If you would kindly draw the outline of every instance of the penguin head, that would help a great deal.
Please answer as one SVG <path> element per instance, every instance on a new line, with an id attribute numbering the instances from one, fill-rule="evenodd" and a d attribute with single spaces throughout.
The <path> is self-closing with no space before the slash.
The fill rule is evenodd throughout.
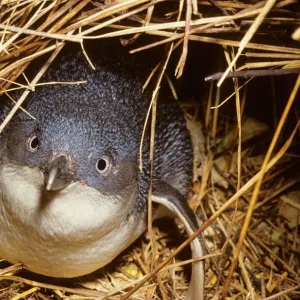
<path id="1" fill-rule="evenodd" d="M 46 190 L 53 191 L 62 189 L 72 182 L 78 181 L 104 193 L 122 193 L 127 187 L 136 185 L 138 180 L 138 152 L 147 101 L 147 95 L 141 95 L 141 83 L 136 77 L 128 76 L 128 70 L 125 62 L 121 64 L 109 58 L 101 58 L 101 64 L 96 72 L 93 72 L 82 56 L 75 59 L 66 58 L 61 60 L 60 67 L 50 69 L 45 79 L 49 81 L 63 81 L 74 82 L 82 80 L 87 82 L 81 84 L 45 86 L 38 89 L 32 93 L 28 103 L 27 110 L 35 117 L 35 121 L 22 113 L 11 123 L 5 136 L 7 148 L 6 155 L 7 160 L 18 165 L 39 169 L 43 173 Z"/>

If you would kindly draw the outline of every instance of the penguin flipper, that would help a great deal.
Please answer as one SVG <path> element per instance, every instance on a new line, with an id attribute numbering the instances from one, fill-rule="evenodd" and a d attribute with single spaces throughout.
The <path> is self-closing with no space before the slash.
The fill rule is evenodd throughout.
<path id="1" fill-rule="evenodd" d="M 188 235 L 190 236 L 199 228 L 196 216 L 188 205 L 183 196 L 173 187 L 161 181 L 154 181 L 153 184 L 152 198 L 151 198 L 153 202 L 160 204 L 165 207 L 181 220 L 183 224 Z M 187 297 L 188 300 L 204 300 L 204 287 L 205 277 L 204 260 L 192 263 L 192 275 Z M 192 258 L 196 258 L 200 257 L 204 255 L 204 247 L 203 247 L 201 238 L 200 236 L 191 242 Z"/>

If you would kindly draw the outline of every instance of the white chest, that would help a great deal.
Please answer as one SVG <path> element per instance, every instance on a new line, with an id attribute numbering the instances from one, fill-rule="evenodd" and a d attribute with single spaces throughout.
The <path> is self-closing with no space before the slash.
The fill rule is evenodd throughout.
<path id="1" fill-rule="evenodd" d="M 145 229 L 145 215 L 130 215 L 132 204 L 135 198 L 135 193 L 125 206 L 116 200 L 102 195 L 95 189 L 75 183 L 49 199 L 45 198 L 42 187 L 43 181 L 40 172 L 26 167 L 19 169 L 9 166 L 3 166 L 0 170 L 0 185 L 1 189 L 0 202 L 0 256 L 12 262 L 22 262 L 30 269 L 35 272 L 54 277 L 74 277 L 89 273 L 105 265 L 136 239 Z"/>

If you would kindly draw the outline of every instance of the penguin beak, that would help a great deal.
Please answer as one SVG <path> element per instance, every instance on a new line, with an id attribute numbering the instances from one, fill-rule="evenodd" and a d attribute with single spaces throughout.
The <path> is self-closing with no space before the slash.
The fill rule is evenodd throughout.
<path id="1" fill-rule="evenodd" d="M 70 160 L 65 154 L 60 154 L 52 159 L 46 169 L 46 172 L 44 172 L 45 183 L 45 187 L 47 191 L 54 191 L 63 189 L 69 185 L 75 178 L 74 173 L 71 171 L 70 166 L 71 165 Z"/>

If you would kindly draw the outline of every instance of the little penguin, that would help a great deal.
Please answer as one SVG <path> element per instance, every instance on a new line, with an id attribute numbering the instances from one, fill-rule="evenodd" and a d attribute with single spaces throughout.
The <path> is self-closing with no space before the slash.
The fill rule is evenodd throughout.
<path id="1" fill-rule="evenodd" d="M 93 60 L 97 70 L 92 69 L 81 51 L 66 51 L 46 73 L 42 79 L 43 82 L 60 82 L 53 85 L 40 85 L 28 96 L 26 109 L 35 119 L 20 110 L 7 126 L 0 138 L 0 257 L 12 263 L 22 262 L 30 271 L 48 276 L 70 278 L 88 274 L 108 264 L 147 229 L 147 202 L 150 183 L 149 158 L 149 127 L 146 131 L 141 159 L 139 152 L 142 133 L 151 98 L 150 93 L 141 91 L 145 78 L 142 64 L 120 52 L 104 47 Z M 199 221 L 188 205 L 186 200 L 192 173 L 192 145 L 183 114 L 175 101 L 164 101 L 158 100 L 152 180 L 153 220 L 163 217 L 167 211 L 180 218 L 189 236 L 199 227 Z M 204 300 L 204 261 L 193 262 L 191 282 L 187 298 L 193 300 Z M 204 255 L 204 249 L 200 236 L 191 243 L 192 255 L 195 259 Z M 61 82 L 73 82 L 86 81 L 80 84 L 61 84 Z M 143 171 L 139 170 L 140 158 L 143 164 Z"/>

